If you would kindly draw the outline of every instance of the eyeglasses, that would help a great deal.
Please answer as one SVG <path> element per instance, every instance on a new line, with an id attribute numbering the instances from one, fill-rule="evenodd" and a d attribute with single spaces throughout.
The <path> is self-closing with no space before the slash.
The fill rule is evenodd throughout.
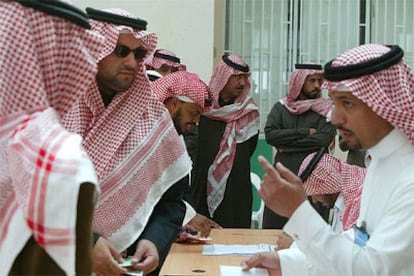
<path id="1" fill-rule="evenodd" d="M 130 48 L 124 45 L 117 45 L 114 50 L 114 53 L 118 56 L 123 58 L 129 55 L 132 51 L 136 60 L 140 60 L 140 59 L 144 58 L 147 53 L 147 50 L 143 48 L 139 47 L 134 49 L 130 49 Z"/>

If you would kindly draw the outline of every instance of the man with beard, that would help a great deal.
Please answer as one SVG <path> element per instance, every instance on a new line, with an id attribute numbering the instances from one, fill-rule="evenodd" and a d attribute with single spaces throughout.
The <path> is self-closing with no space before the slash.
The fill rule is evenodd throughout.
<path id="1" fill-rule="evenodd" d="M 361 145 L 356 145 L 353 147 L 349 147 L 349 145 L 347 141 L 343 139 L 342 135 L 338 135 L 339 148 L 343 151 L 347 151 L 347 155 L 346 160 L 347 163 L 357 165 L 363 167 L 365 167 L 365 158 L 366 153 L 365 151 L 361 149 Z"/>
<path id="2" fill-rule="evenodd" d="M 322 74 L 322 66 L 317 64 L 309 63 L 296 65 L 296 70 L 292 72 L 290 79 L 288 96 L 275 104 L 269 114 L 265 126 L 264 132 L 267 143 L 275 147 L 277 151 L 274 161 L 274 165 L 279 161 L 293 172 L 297 174 L 300 165 L 306 156 L 318 150 L 322 147 L 328 148 L 333 141 L 336 133 L 336 128 L 327 121 L 326 117 L 331 108 L 332 102 L 328 99 L 322 99 L 320 86 L 321 87 L 323 79 Z M 287 219 L 274 213 L 266 206 L 263 218 L 263 228 L 274 228 L 278 229 L 283 227 Z M 323 217 L 327 219 L 328 213 L 328 209 L 316 203 L 315 206 Z"/>
<path id="3" fill-rule="evenodd" d="M 252 200 L 252 185 L 250 181 L 250 159 L 257 145 L 259 124 L 259 114 L 257 106 L 253 99 L 248 94 L 250 87 L 249 78 L 250 74 L 248 65 L 238 56 L 225 54 L 215 68 L 209 84 L 212 94 L 212 107 L 209 111 L 202 114 L 199 125 L 196 160 L 193 170 L 192 187 L 194 203 L 198 212 L 212 219 L 224 227 L 241 228 L 250 228 L 251 224 Z"/>
<path id="4" fill-rule="evenodd" d="M 351 148 L 360 144 L 370 157 L 362 187 L 359 214 L 356 224 L 342 234 L 334 233 L 312 208 L 307 201 L 302 181 L 279 162 L 274 169 L 264 158 L 259 157 L 259 161 L 266 171 L 259 194 L 272 210 L 290 218 L 284 229 L 294 239 L 300 249 L 312 266 L 312 275 L 413 275 L 414 269 L 413 255 L 414 249 L 414 196 L 414 127 L 413 123 L 414 113 L 413 97 L 414 85 L 414 73 L 404 61 L 402 49 L 396 45 L 367 44 L 356 47 L 343 53 L 325 65 L 324 74 L 329 92 L 334 104 L 331 120 Z M 293 272 L 301 260 L 292 258 L 289 265 L 278 252 L 256 254 L 244 262 L 244 270 L 254 267 L 268 268 L 270 275 L 304 275 Z"/>
<path id="5" fill-rule="evenodd" d="M 158 79 L 151 83 L 151 87 L 153 92 L 167 108 L 170 114 L 176 129 L 179 135 L 184 135 L 194 126 L 199 122 L 201 113 L 207 109 L 211 105 L 210 90 L 206 84 L 201 80 L 197 74 L 192 73 L 185 71 L 179 71 Z M 184 220 L 184 230 L 193 231 L 199 231 L 201 236 L 205 237 L 209 236 L 212 227 L 220 229 L 220 225 L 200 214 L 196 213 L 191 206 L 187 206 L 186 216 Z M 192 204 L 192 200 L 191 189 L 188 183 L 184 192 L 184 199 L 187 203 Z"/>
<path id="6" fill-rule="evenodd" d="M 101 49 L 97 62 L 98 70 L 95 81 L 90 83 L 85 94 L 63 120 L 67 128 L 81 135 L 84 139 L 83 145 L 94 164 L 101 189 L 101 193 L 94 214 L 93 228 L 95 235 L 94 256 L 94 272 L 98 275 L 117 275 L 126 273 L 127 269 L 120 267 L 118 263 L 123 261 L 122 255 L 132 256 L 130 269 L 142 271 L 144 275 L 151 273 L 156 275 L 164 260 L 172 243 L 181 229 L 185 211 L 185 206 L 182 197 L 185 178 L 191 170 L 191 161 L 175 129 L 167 110 L 151 91 L 149 81 L 146 75 L 143 60 L 155 49 L 157 38 L 156 34 L 146 31 L 147 22 L 138 18 L 130 12 L 120 9 L 99 10 L 86 8 L 92 29 L 105 37 L 105 45 Z"/>

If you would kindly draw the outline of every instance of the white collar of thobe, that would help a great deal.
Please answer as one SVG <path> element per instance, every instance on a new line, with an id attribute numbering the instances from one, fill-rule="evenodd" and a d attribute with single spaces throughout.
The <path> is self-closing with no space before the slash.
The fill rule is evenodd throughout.
<path id="1" fill-rule="evenodd" d="M 371 160 L 365 165 L 368 167 L 372 161 L 376 162 L 398 150 L 398 148 L 394 145 L 402 145 L 410 142 L 404 133 L 398 129 L 395 128 L 387 135 L 375 145 L 367 150 L 366 156 Z"/>

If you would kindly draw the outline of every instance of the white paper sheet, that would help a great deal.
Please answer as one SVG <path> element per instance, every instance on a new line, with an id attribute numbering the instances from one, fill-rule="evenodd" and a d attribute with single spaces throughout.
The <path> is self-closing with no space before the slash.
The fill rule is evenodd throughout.
<path id="1" fill-rule="evenodd" d="M 276 245 L 264 244 L 241 245 L 231 245 L 215 244 L 210 245 L 204 245 L 202 253 L 204 255 L 231 255 L 250 256 L 260 252 L 270 252 L 274 250 L 275 246 Z"/>
<path id="2" fill-rule="evenodd" d="M 269 275 L 266 269 L 260 268 L 253 268 L 246 272 L 241 270 L 243 269 L 239 266 L 226 266 L 222 265 L 221 264 L 220 269 L 221 276 L 247 276 L 251 275 L 258 276 L 267 276 Z"/>

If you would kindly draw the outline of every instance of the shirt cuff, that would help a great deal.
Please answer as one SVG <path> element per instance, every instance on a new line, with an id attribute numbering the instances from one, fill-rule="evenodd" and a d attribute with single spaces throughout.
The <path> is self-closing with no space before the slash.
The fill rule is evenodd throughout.
<path id="1" fill-rule="evenodd" d="M 291 276 L 302 275 L 308 275 L 308 264 L 305 255 L 297 248 L 291 248 L 278 251 L 279 258 L 281 271 L 283 276 L 288 276 L 293 275 Z"/>
<path id="2" fill-rule="evenodd" d="M 298 243 L 299 247 L 304 246 L 310 243 L 314 240 L 314 236 L 319 232 L 325 227 L 326 227 L 326 223 L 314 209 L 308 200 L 305 200 L 294 212 L 284 227 L 283 230 L 287 233 Z"/>

